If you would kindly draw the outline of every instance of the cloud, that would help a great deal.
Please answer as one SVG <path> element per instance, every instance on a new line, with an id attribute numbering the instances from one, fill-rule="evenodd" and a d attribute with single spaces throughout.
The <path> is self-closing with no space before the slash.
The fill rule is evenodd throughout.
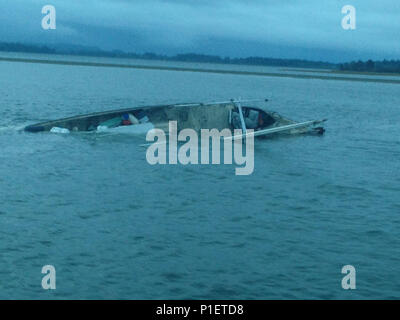
<path id="1" fill-rule="evenodd" d="M 283 48 L 297 48 L 305 58 L 328 54 L 325 60 L 340 59 L 340 51 L 345 55 L 364 56 L 373 55 L 378 58 L 400 56 L 399 21 L 400 5 L 398 0 L 351 0 L 357 11 L 357 30 L 346 31 L 341 28 L 342 8 L 348 1 L 292 0 L 254 0 L 250 2 L 242 0 L 153 0 L 139 1 L 117 0 L 73 0 L 67 1 L 55 0 L 51 1 L 57 10 L 57 30 L 45 32 L 40 28 L 41 15 L 41 7 L 49 3 L 39 0 L 0 0 L 3 8 L 0 12 L 0 40 L 48 42 L 59 42 L 129 50 L 149 51 L 160 50 L 166 53 L 186 52 L 192 50 L 217 54 L 244 55 L 266 55 L 269 51 L 278 56 L 281 48 L 281 54 L 286 57 L 289 53 Z M 232 50 L 240 46 L 240 50 Z"/>

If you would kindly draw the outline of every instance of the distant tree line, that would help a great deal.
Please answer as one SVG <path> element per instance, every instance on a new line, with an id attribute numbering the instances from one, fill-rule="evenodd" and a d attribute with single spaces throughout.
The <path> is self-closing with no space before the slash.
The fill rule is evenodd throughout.
<path id="1" fill-rule="evenodd" d="M 354 61 L 349 63 L 339 64 L 339 70 L 344 71 L 370 72 L 387 73 L 400 73 L 400 60 L 391 60 L 375 61 L 369 60 L 364 62 L 362 61 Z"/>
<path id="2" fill-rule="evenodd" d="M 186 62 L 200 62 L 226 64 L 239 64 L 250 65 L 273 66 L 287 67 L 310 68 L 323 68 L 332 69 L 337 68 L 335 64 L 327 62 L 313 61 L 297 59 L 283 59 L 256 57 L 238 58 L 222 57 L 214 55 L 208 55 L 191 53 L 185 54 L 179 54 L 172 56 L 163 55 L 152 53 L 145 53 L 141 54 L 135 53 L 128 53 L 120 50 L 106 51 L 96 48 L 83 47 L 79 46 L 74 46 L 59 48 L 56 47 L 52 48 L 45 46 L 31 45 L 16 43 L 0 43 L 0 51 L 39 53 L 55 54 L 78 55 L 87 56 L 108 57 L 127 58 L 153 60 L 177 61 Z"/>
<path id="3" fill-rule="evenodd" d="M 192 62 L 206 62 L 211 63 L 234 64 L 248 65 L 271 66 L 289 67 L 306 68 L 329 68 L 327 69 L 335 68 L 335 64 L 327 62 L 315 61 L 304 60 L 298 59 L 284 59 L 270 58 L 258 57 L 236 58 L 224 57 L 208 55 L 196 54 L 191 53 L 187 54 L 180 54 L 169 58 L 169 60 L 183 61 Z"/>
<path id="4" fill-rule="evenodd" d="M 15 52 L 20 52 L 41 53 L 46 53 L 51 54 L 56 53 L 56 50 L 54 49 L 49 48 L 45 46 L 31 45 L 22 44 L 18 43 L 6 43 L 0 42 L 0 51 Z"/>
<path id="5" fill-rule="evenodd" d="M 38 53 L 75 55 L 88 56 L 125 58 L 155 60 L 173 61 L 190 62 L 201 62 L 210 63 L 248 65 L 271 66 L 299 68 L 333 69 L 335 70 L 359 72 L 377 72 L 400 73 L 400 60 L 366 61 L 355 61 L 348 63 L 337 64 L 326 62 L 297 59 L 284 59 L 257 57 L 238 58 L 224 57 L 213 55 L 208 55 L 191 53 L 172 56 L 163 55 L 152 53 L 145 53 L 141 54 L 135 53 L 128 53 L 120 50 L 106 51 L 97 48 L 78 46 L 51 47 L 45 46 L 16 43 L 5 43 L 0 42 L 0 51 Z"/>

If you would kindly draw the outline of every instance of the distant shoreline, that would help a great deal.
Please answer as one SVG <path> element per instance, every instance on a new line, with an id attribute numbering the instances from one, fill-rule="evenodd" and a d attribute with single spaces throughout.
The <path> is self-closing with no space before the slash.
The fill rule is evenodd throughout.
<path id="1" fill-rule="evenodd" d="M 120 50 L 105 51 L 96 47 L 89 47 L 78 45 L 53 45 L 49 47 L 45 45 L 31 44 L 0 42 L 0 52 L 32 53 L 41 54 L 58 55 L 79 56 L 103 58 L 131 59 L 157 61 L 192 63 L 206 63 L 226 65 L 233 65 L 277 67 L 294 69 L 298 68 L 303 69 L 312 69 L 325 70 L 321 73 L 328 73 L 327 70 L 332 70 L 332 73 L 343 74 L 374 75 L 400 75 L 400 60 L 389 60 L 375 61 L 371 60 L 365 61 L 360 60 L 342 63 L 336 63 L 324 61 L 317 61 L 294 58 L 276 58 L 256 56 L 242 57 L 233 57 L 213 55 L 197 53 L 184 53 L 173 55 L 158 54 L 150 52 L 144 53 L 125 52 Z"/>
<path id="2" fill-rule="evenodd" d="M 336 74 L 341 74 L 345 75 L 346 74 L 353 75 L 374 76 L 383 76 L 400 77 L 400 73 L 379 72 L 374 72 L 362 71 L 364 72 L 358 71 L 354 71 L 334 70 L 335 69 L 329 70 L 319 70 L 307 68 L 282 68 L 283 71 L 298 71 L 310 73 L 315 73 Z"/>
<path id="3" fill-rule="evenodd" d="M 284 73 L 259 72 L 247 71 L 225 70 L 215 69 L 187 68 L 178 67 L 138 65 L 105 63 L 71 61 L 59 60 L 28 59 L 24 58 L 18 58 L 0 57 L 0 62 L 10 62 L 29 63 L 44 64 L 57 65 L 76 66 L 97 67 L 120 68 L 132 69 L 155 70 L 167 71 L 190 72 L 222 74 L 258 76 L 271 77 L 292 78 L 301 79 L 316 79 L 325 80 L 344 81 L 367 82 L 395 84 L 400 84 L 400 80 L 392 79 L 363 78 L 349 77 L 313 75 L 286 74 Z M 317 70 L 313 71 L 308 69 L 307 72 L 330 73 L 330 71 L 326 71 L 322 72 Z M 335 71 L 334 74 L 348 74 L 348 72 Z"/>
<path id="4" fill-rule="evenodd" d="M 327 69 L 335 69 L 339 66 L 334 63 L 323 61 L 314 61 L 302 59 L 298 59 L 272 58 L 256 56 L 242 57 L 233 57 L 196 53 L 182 53 L 174 55 L 157 54 L 152 52 L 142 53 L 126 52 L 119 50 L 105 51 L 95 47 L 87 47 L 79 45 L 55 45 L 51 46 L 32 44 L 14 43 L 0 42 L 0 52 L 38 53 L 76 56 L 99 57 L 108 58 L 131 59 L 151 60 L 189 62 L 192 63 L 208 63 L 228 65 L 240 65 L 267 66 L 308 68 Z"/>

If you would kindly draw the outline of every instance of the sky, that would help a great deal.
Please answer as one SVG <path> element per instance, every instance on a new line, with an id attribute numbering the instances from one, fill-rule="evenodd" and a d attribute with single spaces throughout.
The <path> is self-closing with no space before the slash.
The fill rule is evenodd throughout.
<path id="1" fill-rule="evenodd" d="M 140 53 L 149 52 L 171 55 L 182 53 L 196 53 L 235 57 L 258 56 L 280 58 L 293 58 L 337 62 L 362 59 L 400 59 L 400 0 L 223 0 L 44 0 L 0 0 L 0 42 L 16 42 L 53 45 L 68 44 L 95 47 L 108 50 L 118 49 L 123 51 Z M 356 7 L 356 30 L 343 30 L 341 22 L 344 16 L 341 8 L 347 4 Z M 41 24 L 44 15 L 41 11 L 44 5 L 53 5 L 56 9 L 56 30 L 43 30 Z"/>

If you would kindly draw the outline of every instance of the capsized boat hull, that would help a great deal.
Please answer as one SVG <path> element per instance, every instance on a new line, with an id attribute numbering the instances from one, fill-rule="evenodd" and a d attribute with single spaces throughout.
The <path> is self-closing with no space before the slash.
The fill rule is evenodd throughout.
<path id="1" fill-rule="evenodd" d="M 152 127 L 168 131 L 169 125 L 169 121 L 177 121 L 178 131 L 189 127 L 195 130 L 208 129 L 215 129 L 222 130 L 227 128 L 231 129 L 238 128 L 238 123 L 235 124 L 234 117 L 238 110 L 236 104 L 232 103 L 226 103 L 204 104 L 198 103 L 150 106 L 130 108 L 87 114 L 39 123 L 27 126 L 23 129 L 28 132 L 43 132 L 50 131 L 54 128 L 59 128 L 66 129 L 70 131 L 97 131 L 103 124 L 122 117 L 126 114 L 130 114 L 139 119 L 146 119 L 146 122 L 151 123 Z M 270 112 L 258 107 L 242 106 L 243 112 L 248 115 L 247 121 L 252 125 L 254 130 L 260 130 L 294 124 L 295 122 L 285 118 L 274 112 Z M 298 128 L 286 133 L 302 133 L 310 131 L 310 128 Z M 255 124 L 251 123 L 250 116 L 256 114 Z"/>

